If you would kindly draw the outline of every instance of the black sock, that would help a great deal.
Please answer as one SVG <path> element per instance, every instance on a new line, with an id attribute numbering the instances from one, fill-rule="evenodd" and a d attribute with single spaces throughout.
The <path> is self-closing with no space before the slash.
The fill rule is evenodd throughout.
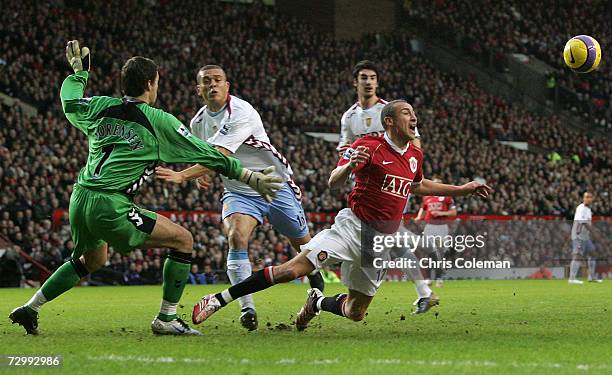
<path id="1" fill-rule="evenodd" d="M 325 284 L 324 283 L 323 278 L 320 272 L 315 272 L 317 273 L 308 275 L 309 283 L 311 288 L 316 288 L 323 292 Z"/>
<path id="2" fill-rule="evenodd" d="M 343 312 L 343 306 L 347 298 L 347 294 L 338 294 L 332 297 L 325 297 L 321 302 L 321 310 L 329 312 L 343 317 L 345 316 Z"/>
<path id="3" fill-rule="evenodd" d="M 229 292 L 229 296 L 224 292 L 215 294 L 215 296 L 223 306 L 232 301 L 243 296 L 257 292 L 266 289 L 274 284 L 272 273 L 272 267 L 267 267 L 254 273 L 243 281 L 230 287 L 227 291 Z M 224 293 L 227 297 L 223 297 Z"/>

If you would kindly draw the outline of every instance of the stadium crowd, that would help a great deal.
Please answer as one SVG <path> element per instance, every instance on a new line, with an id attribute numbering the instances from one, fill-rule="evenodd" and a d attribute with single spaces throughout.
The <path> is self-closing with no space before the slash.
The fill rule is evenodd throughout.
<path id="1" fill-rule="evenodd" d="M 523 1 L 519 0 L 500 1 L 488 0 L 439 0 L 435 1 L 417 0 L 412 3 L 409 12 L 413 20 L 424 25 L 438 37 L 462 48 L 485 63 L 491 62 L 499 68 L 505 67 L 504 59 L 507 54 L 518 53 L 536 57 L 546 62 L 555 69 L 555 76 L 561 86 L 573 93 L 564 100 L 564 105 L 585 117 L 594 125 L 608 131 L 612 130 L 612 104 L 609 99 L 612 92 L 612 71 L 603 60 L 598 73 L 584 75 L 576 74 L 564 67 L 562 53 L 565 43 L 575 35 L 588 34 L 596 38 L 604 50 L 612 41 L 609 25 L 612 20 L 609 3 L 605 1 L 590 0 L 577 2 L 569 0 L 558 1 L 550 0 Z M 511 23 L 512 27 L 505 26 Z"/>
<path id="2" fill-rule="evenodd" d="M 0 58 L 7 63 L 0 75 L 0 91 L 37 107 L 38 113 L 31 117 L 18 106 L 0 106 L 0 233 L 52 271 L 70 254 L 72 244 L 66 215 L 56 231 L 50 218 L 55 209 L 67 209 L 74 179 L 87 158 L 87 138 L 65 120 L 59 100 L 59 88 L 69 69 L 62 53 L 66 40 L 79 39 L 93 51 L 93 66 L 87 94 L 119 95 L 118 74 L 124 59 L 136 54 L 152 57 L 161 65 L 158 105 L 173 113 L 186 124 L 201 104 L 194 91 L 196 70 L 205 63 L 219 63 L 227 69 L 232 93 L 247 99 L 259 110 L 272 143 L 289 159 L 303 192 L 305 211 L 337 211 L 345 205 L 344 195 L 349 190 L 329 191 L 326 181 L 337 160 L 336 144 L 306 135 L 305 130 L 337 132 L 341 114 L 356 100 L 349 71 L 356 61 L 366 58 L 380 62 L 380 96 L 387 99 L 404 97 L 416 106 L 426 156 L 425 175 L 436 175 L 448 182 L 460 183 L 482 177 L 497 190 L 490 200 L 458 199 L 459 212 L 477 214 L 548 214 L 570 217 L 583 189 L 595 191 L 594 214 L 610 214 L 612 206 L 608 190 L 612 184 L 610 144 L 563 127 L 557 118 L 534 115 L 485 92 L 468 80 L 441 72 L 412 50 L 407 35 L 369 36 L 358 42 L 339 42 L 310 30 L 309 26 L 281 15 L 262 5 L 241 5 L 213 2 L 204 6 L 195 1 L 182 2 L 180 7 L 169 1 L 150 2 L 150 6 L 141 6 L 141 2 L 85 2 L 82 8 L 66 8 L 58 5 L 8 1 L 0 17 Z M 173 185 L 154 180 L 143 188 L 136 202 L 152 210 L 201 210 L 220 211 L 222 190 L 218 176 L 207 191 L 198 191 L 193 183 Z M 220 223 L 205 217 L 194 221 L 188 217 L 182 224 L 195 235 L 194 281 L 214 282 L 222 274 L 225 240 Z M 163 251 L 150 249 L 123 256 L 111 251 L 104 277 L 117 283 L 134 284 L 158 282 Z M 249 252 L 256 267 L 283 262 L 294 254 L 287 240 L 265 224 L 256 230 Z M 543 154 L 530 153 L 499 144 L 497 140 L 523 140 L 549 150 L 559 157 L 549 159 Z M 180 29 L 166 23 L 165 19 L 182 19 Z M 313 235 L 327 223 L 310 223 Z M 215 15 L 216 22 L 200 22 Z M 419 200 L 411 201 L 415 213 Z M 142 16 L 136 19 L 128 18 L 137 12 Z M 175 170 L 188 165 L 173 165 Z"/>

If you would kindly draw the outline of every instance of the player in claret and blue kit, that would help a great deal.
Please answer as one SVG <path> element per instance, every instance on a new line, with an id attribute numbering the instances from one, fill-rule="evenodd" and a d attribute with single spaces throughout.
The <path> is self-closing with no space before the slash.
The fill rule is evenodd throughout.
<path id="1" fill-rule="evenodd" d="M 394 233 L 399 228 L 408 194 L 462 196 L 473 194 L 485 197 L 491 192 L 491 188 L 475 181 L 459 186 L 440 184 L 423 178 L 422 163 L 423 155 L 420 149 L 409 143 L 414 138 L 417 119 L 412 106 L 402 99 L 387 103 L 381 112 L 381 120 L 385 129 L 384 136 L 367 136 L 357 140 L 339 161 L 329 180 L 330 187 L 336 187 L 346 183 L 351 174 L 355 174 L 355 185 L 348 197 L 348 207 L 339 212 L 331 229 L 322 230 L 307 244 L 302 247 L 302 252 L 296 257 L 283 265 L 264 268 L 242 282 L 219 293 L 205 296 L 194 306 L 192 317 L 194 324 L 202 323 L 222 307 L 239 297 L 265 289 L 275 284 L 287 282 L 308 274 L 314 270 L 335 263 L 342 263 L 342 281 L 348 288 L 348 294 L 326 297 L 316 288 L 309 289 L 306 303 L 299 312 L 295 323 L 299 330 L 305 329 L 310 321 L 323 310 L 356 321 L 362 320 L 370 303 L 383 280 L 376 269 L 362 267 L 361 231 L 364 224 L 382 233 Z"/>
<path id="2" fill-rule="evenodd" d="M 197 90 L 205 105 L 196 114 L 191 122 L 192 132 L 199 138 L 206 141 L 225 155 L 231 155 L 240 160 L 243 166 L 255 170 L 262 170 L 271 166 L 275 167 L 275 175 L 284 182 L 282 189 L 278 191 L 276 198 L 270 202 L 266 201 L 247 184 L 231 180 L 222 176 L 224 187 L 222 215 L 225 230 L 228 235 L 229 249 L 227 259 L 227 273 L 231 283 L 236 284 L 251 276 L 252 270 L 248 252 L 248 242 L 255 227 L 263 222 L 265 216 L 274 228 L 287 237 L 296 251 L 300 251 L 300 246 L 309 242 L 311 238 L 303 209 L 301 205 L 301 191 L 292 179 L 293 171 L 287 159 L 271 144 L 259 114 L 251 104 L 229 93 L 230 84 L 224 70 L 219 65 L 205 65 L 197 73 Z M 172 182 L 180 183 L 188 180 L 197 179 L 199 187 L 205 186 L 210 177 L 209 170 L 198 164 L 179 172 L 157 167 L 157 176 Z M 249 330 L 257 330 L 258 323 L 253 296 L 246 295 L 239 299 L 241 307 L 240 323 Z M 324 285 L 322 277 L 318 272 L 308 275 L 311 287 L 323 290 Z"/>

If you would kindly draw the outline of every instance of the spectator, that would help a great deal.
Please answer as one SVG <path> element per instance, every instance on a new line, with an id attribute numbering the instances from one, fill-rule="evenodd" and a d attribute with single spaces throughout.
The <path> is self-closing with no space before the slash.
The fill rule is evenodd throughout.
<path id="1" fill-rule="evenodd" d="M 23 277 L 23 272 L 18 253 L 17 247 L 5 249 L 0 250 L 0 260 L 0 287 L 20 287 Z"/>
<path id="2" fill-rule="evenodd" d="M 612 157 L 609 141 L 566 129 L 558 117 L 537 115 L 482 90 L 471 80 L 440 71 L 411 48 L 411 36 L 399 33 L 341 43 L 312 31 L 309 25 L 277 13 L 270 7 L 214 2 L 203 8 L 199 1 L 165 2 L 144 9 L 136 2 L 85 2 L 78 8 L 67 8 L 58 2 L 36 4 L 11 0 L 4 2 L 0 18 L 0 49 L 7 64 L 0 78 L 0 91 L 35 106 L 38 112 L 28 116 L 20 106 L 0 104 L 0 234 L 10 238 L 36 259 L 54 269 L 72 250 L 67 208 L 75 179 L 84 164 L 88 146 L 84 136 L 64 120 L 57 91 L 68 70 L 61 52 L 67 39 L 86 34 L 94 57 L 88 91 L 119 96 L 117 62 L 136 53 L 153 57 L 162 65 L 159 104 L 186 123 L 200 105 L 191 89 L 198 66 L 213 59 L 227 68 L 233 93 L 250 101 L 259 110 L 272 143 L 289 159 L 295 172 L 294 181 L 302 188 L 304 210 L 314 212 L 336 212 L 345 206 L 346 189 L 330 192 L 326 182 L 336 162 L 335 144 L 306 135 L 306 131 L 317 130 L 337 133 L 340 115 L 355 99 L 349 70 L 368 50 L 368 58 L 378 61 L 381 69 L 381 97 L 388 99 L 404 97 L 416 105 L 426 156 L 424 169 L 427 176 L 439 175 L 446 182 L 458 184 L 484 175 L 497 190 L 490 200 L 457 199 L 458 212 L 477 214 L 526 214 L 567 216 L 582 190 L 588 188 L 602 193 L 592 208 L 597 216 L 612 213 L 610 161 Z M 476 2 L 491 9 L 491 24 L 481 11 L 467 27 L 457 15 L 481 8 L 464 0 L 447 3 L 449 10 L 437 9 L 433 22 L 450 24 L 449 35 L 457 36 L 458 27 L 470 38 L 462 41 L 484 60 L 500 59 L 499 51 L 553 50 L 536 42 L 559 43 L 558 18 L 536 27 L 552 29 L 542 34 L 529 33 L 529 27 L 543 20 L 547 2 L 538 0 L 534 16 L 524 11 L 527 6 L 513 0 L 495 10 L 491 1 Z M 136 203 L 154 210 L 184 210 L 221 211 L 222 185 L 217 175 L 207 191 L 199 191 L 193 184 L 169 185 L 155 180 L 144 186 Z M 225 281 L 223 266 L 227 243 L 218 218 L 204 215 L 173 218 L 194 234 L 194 264 L 207 275 L 218 275 L 218 281 Z M 124 257 L 109 248 L 110 270 L 126 276 L 125 282 L 147 282 L 160 279 L 162 249 L 148 249 Z M 281 263 L 295 255 L 284 238 L 264 224 L 256 229 L 249 250 L 254 267 Z M 581 103 L 597 102 L 608 115 L 600 117 L 609 123 L 609 69 L 598 72 L 605 80 L 558 76 L 558 87 L 569 87 L 581 95 Z M 226 26 L 219 37 L 226 47 L 209 56 L 210 46 L 219 42 L 209 38 L 219 33 L 215 23 L 200 24 L 191 14 L 220 17 Z M 524 141 L 559 156 L 552 163 L 542 154 L 521 151 L 499 144 L 498 140 Z M 509 35 L 504 28 L 488 31 L 506 17 L 516 18 L 522 36 Z M 520 265 L 534 261 L 524 255 L 500 253 L 496 255 L 511 258 Z M 179 33 L 162 21 L 168 18 L 185 20 Z M 253 32 L 252 23 L 266 24 L 267 33 Z M 53 228 L 51 219 L 55 209 L 64 210 Z M 313 235 L 328 224 L 310 223 Z M 73 16 L 88 22 L 53 22 Z M 425 3 L 413 8 L 428 15 Z M 419 202 L 418 197 L 410 202 L 413 212 Z M 129 15 L 137 12 L 143 16 L 135 20 Z M 593 111 L 590 118 L 597 119 L 601 112 Z M 602 46 L 610 37 L 598 37 Z M 265 72 L 266 80 L 260 78 L 258 68 Z"/>
<path id="3" fill-rule="evenodd" d="M 197 264 L 192 264 L 190 272 L 188 276 L 188 279 L 189 283 L 194 285 L 197 284 L 206 284 L 206 278 L 204 274 L 200 273 Z"/>
<path id="4" fill-rule="evenodd" d="M 141 276 L 142 268 L 142 264 L 130 263 L 128 271 L 125 273 L 124 280 L 126 285 L 144 285 L 144 281 Z"/>
<path id="5" fill-rule="evenodd" d="M 142 278 L 145 284 L 155 285 L 156 284 L 160 284 L 162 281 L 162 271 L 160 265 L 159 258 L 155 258 L 153 262 L 144 261 L 142 265 Z"/>
<path id="6" fill-rule="evenodd" d="M 596 74 L 575 74 L 565 67 L 561 55 L 567 40 L 576 35 L 584 34 L 586 30 L 597 39 L 601 46 L 610 45 L 611 39 L 610 28 L 606 26 L 609 22 L 609 2 L 603 1 L 557 2 L 546 0 L 538 0 L 526 2 L 521 0 L 510 0 L 502 2 L 487 0 L 455 0 L 451 2 L 434 2 L 426 0 L 415 1 L 409 12 L 412 17 L 413 24 L 424 25 L 421 29 L 429 29 L 434 37 L 441 39 L 450 44 L 459 44 L 468 54 L 479 57 L 495 55 L 495 59 L 517 53 L 534 56 L 546 62 L 556 69 L 556 79 L 569 94 L 565 98 L 563 105 L 588 121 L 593 125 L 608 131 L 612 129 L 610 98 L 612 87 L 612 71 L 604 63 Z M 484 57 L 485 65 L 491 59 Z M 499 65 L 504 69 L 505 63 Z"/>
<path id="7" fill-rule="evenodd" d="M 204 269 L 204 273 L 203 274 L 205 278 L 205 284 L 216 284 L 217 282 L 217 276 L 215 272 L 213 270 L 210 264 L 207 264 Z"/>

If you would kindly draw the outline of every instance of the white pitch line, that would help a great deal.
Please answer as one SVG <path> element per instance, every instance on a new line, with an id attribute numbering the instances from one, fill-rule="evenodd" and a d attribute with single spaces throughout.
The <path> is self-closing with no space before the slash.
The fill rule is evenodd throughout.
<path id="1" fill-rule="evenodd" d="M 366 359 L 372 365 L 397 365 L 441 367 L 456 367 L 515 368 L 535 368 L 558 369 L 574 369 L 583 371 L 598 370 L 611 370 L 612 366 L 607 364 L 578 364 L 574 365 L 568 364 L 541 362 L 512 362 L 506 363 L 487 360 L 409 360 L 393 358 L 382 358 L 378 359 Z M 171 357 L 127 356 L 111 354 L 100 356 L 87 356 L 87 360 L 100 361 L 152 363 L 165 364 L 183 363 L 188 364 L 201 364 L 217 362 L 222 362 L 230 364 L 273 365 L 307 365 L 354 364 L 354 361 L 345 362 L 338 358 L 318 359 L 305 361 L 293 358 L 282 358 L 278 360 L 263 360 L 259 359 L 255 360 L 246 358 L 195 358 L 181 357 L 177 358 Z"/>

